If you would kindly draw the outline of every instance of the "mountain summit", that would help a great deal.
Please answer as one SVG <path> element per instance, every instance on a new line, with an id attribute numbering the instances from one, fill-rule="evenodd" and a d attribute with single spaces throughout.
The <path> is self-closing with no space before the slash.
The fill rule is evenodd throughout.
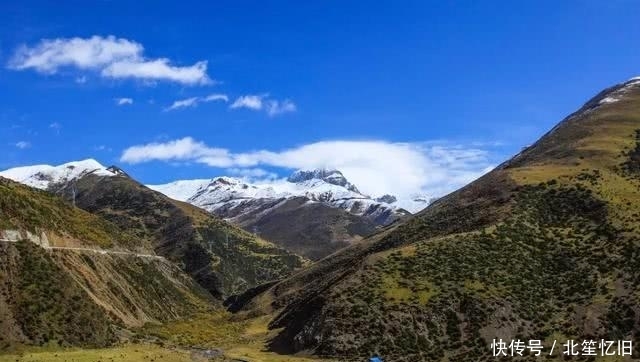
<path id="1" fill-rule="evenodd" d="M 392 361 L 489 361 L 491 340 L 541 340 L 548 351 L 554 342 L 563 343 L 575 337 L 592 340 L 637 340 L 640 335 L 640 101 L 640 79 L 635 78 L 602 92 L 566 118 L 534 144 L 476 181 L 436 201 L 419 213 L 355 244 L 274 285 L 248 302 L 232 305 L 233 310 L 241 309 L 253 316 L 262 313 L 272 315 L 271 328 L 279 332 L 271 342 L 271 350 L 287 353 L 306 351 L 343 360 L 379 354 Z M 640 357 L 639 351 L 634 351 L 634 360 Z"/>
<path id="2" fill-rule="evenodd" d="M 334 169 L 333 170 L 325 169 L 314 169 L 316 170 L 308 171 L 300 170 L 295 172 L 290 176 L 288 177 L 287 181 L 293 183 L 299 183 L 315 179 L 324 181 L 331 184 L 344 187 L 348 190 L 356 193 L 360 193 L 356 187 L 356 186 L 347 181 L 343 174 L 339 171 Z"/>
<path id="3" fill-rule="evenodd" d="M 152 251 L 175 263 L 179 263 L 189 275 L 213 296 L 222 299 L 268 281 L 279 278 L 302 265 L 303 259 L 238 228 L 203 210 L 188 204 L 174 200 L 139 183 L 119 168 L 113 166 L 106 168 L 96 161 L 91 159 L 66 163 L 58 166 L 40 165 L 15 168 L 0 172 L 0 176 L 5 177 L 48 192 L 66 199 L 79 208 L 105 219 L 130 235 L 135 242 L 131 249 L 146 253 Z"/>
<path id="4" fill-rule="evenodd" d="M 376 200 L 359 192 L 356 186 L 349 182 L 339 170 L 318 169 L 310 171 L 296 171 L 286 179 L 271 180 L 252 182 L 242 179 L 224 176 L 206 180 L 183 180 L 161 185 L 148 185 L 148 187 L 177 200 L 185 201 L 224 218 L 242 227 L 294 252 L 312 259 L 319 259 L 374 232 L 380 227 L 386 226 L 410 215 L 409 211 L 418 211 L 427 205 L 426 199 L 398 200 L 394 197 L 386 197 Z M 411 210 L 405 210 L 404 205 L 408 205 Z"/>
<path id="5" fill-rule="evenodd" d="M 94 159 L 86 159 L 86 160 L 70 162 L 56 166 L 46 165 L 38 165 L 18 167 L 10 169 L 0 172 L 0 176 L 16 181 L 35 188 L 45 190 L 56 184 L 64 184 L 83 177 L 90 174 L 98 176 L 118 176 L 119 174 L 115 169 L 107 168 Z"/>

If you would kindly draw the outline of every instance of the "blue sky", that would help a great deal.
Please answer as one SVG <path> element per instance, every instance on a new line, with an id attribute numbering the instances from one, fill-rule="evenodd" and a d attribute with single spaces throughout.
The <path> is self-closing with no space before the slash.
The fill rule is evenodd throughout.
<path id="1" fill-rule="evenodd" d="M 55 164 L 91 157 L 105 164 L 118 164 L 142 182 L 151 183 L 228 174 L 262 177 L 283 176 L 297 168 L 340 167 L 357 185 L 373 194 L 389 191 L 443 193 L 472 179 L 533 141 L 601 89 L 640 74 L 640 21 L 640 1 L 544 1 L 372 2 L 231 1 L 212 4 L 184 1 L 170 3 L 103 1 L 90 6 L 76 1 L 54 6 L 49 2 L 4 3 L 0 12 L 0 80 L 4 91 L 0 101 L 0 169 L 35 163 Z"/>

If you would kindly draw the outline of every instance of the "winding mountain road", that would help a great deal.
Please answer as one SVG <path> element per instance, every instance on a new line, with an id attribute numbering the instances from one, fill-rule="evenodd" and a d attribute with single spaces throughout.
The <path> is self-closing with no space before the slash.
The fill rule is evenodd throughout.
<path id="1" fill-rule="evenodd" d="M 90 252 L 105 255 L 109 254 L 114 255 L 118 255 L 133 256 L 143 258 L 150 258 L 155 259 L 164 260 L 165 258 L 161 256 L 150 254 L 145 254 L 130 252 L 99 249 L 90 248 L 70 247 L 46 246 L 39 245 L 44 249 L 49 250 L 70 250 L 82 252 Z M 14 243 L 18 241 L 5 239 L 0 239 L 0 242 L 5 242 Z"/>

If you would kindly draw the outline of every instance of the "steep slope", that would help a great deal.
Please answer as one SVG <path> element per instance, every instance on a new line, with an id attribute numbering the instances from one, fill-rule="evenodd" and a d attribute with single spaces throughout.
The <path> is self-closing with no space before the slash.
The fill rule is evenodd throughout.
<path id="1" fill-rule="evenodd" d="M 163 185 L 148 186 L 175 199 L 185 201 L 205 209 L 269 240 L 289 250 L 312 259 L 319 259 L 374 232 L 378 227 L 387 225 L 397 220 L 407 217 L 410 213 L 398 205 L 408 205 L 418 210 L 427 205 L 426 199 L 406 200 L 398 201 L 394 196 L 386 195 L 377 201 L 363 194 L 338 171 L 321 169 L 310 171 L 297 171 L 286 180 L 276 180 L 259 183 L 250 183 L 240 179 L 228 177 L 220 177 L 210 180 L 185 180 Z"/>
<path id="2" fill-rule="evenodd" d="M 154 255 L 139 256 L 128 248 L 137 248 L 136 239 L 109 222 L 79 209 L 48 193 L 24 186 L 0 177 L 0 351 L 20 344 L 35 344 L 54 343 L 65 345 L 97 347 L 111 344 L 117 340 L 117 329 L 138 327 L 148 322 L 162 322 L 185 317 L 214 306 L 212 297 L 178 268 L 164 259 Z"/>
<path id="3" fill-rule="evenodd" d="M 471 184 L 437 201 L 409 221 L 390 227 L 360 243 L 349 247 L 252 297 L 250 290 L 229 308 L 250 316 L 273 313 L 272 328 L 283 328 L 270 347 L 282 352 L 310 351 L 319 355 L 339 356 L 343 360 L 357 360 L 376 352 L 393 361 L 492 360 L 490 345 L 492 339 L 543 340 L 548 352 L 555 339 L 559 344 L 571 339 L 639 340 L 640 330 L 640 79 L 635 79 L 602 92 L 523 152 Z M 536 360 L 532 355 L 518 360 Z"/>
<path id="4" fill-rule="evenodd" d="M 117 167 L 105 168 L 95 161 L 87 160 L 56 166 L 36 166 L 7 170 L 0 174 L 15 178 L 20 182 L 42 188 L 65 198 L 80 208 L 102 217 L 133 236 L 140 251 L 153 251 L 176 263 L 214 296 L 220 298 L 241 292 L 261 283 L 281 278 L 302 265 L 302 259 L 231 225 L 205 211 L 186 203 L 173 200 L 138 183 Z"/>

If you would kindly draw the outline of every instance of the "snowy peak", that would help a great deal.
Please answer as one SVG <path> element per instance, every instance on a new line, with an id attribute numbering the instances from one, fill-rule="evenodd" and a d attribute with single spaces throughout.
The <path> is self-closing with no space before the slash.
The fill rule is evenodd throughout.
<path id="1" fill-rule="evenodd" d="M 301 170 L 294 172 L 287 180 L 288 182 L 295 183 L 300 183 L 313 180 L 321 180 L 327 183 L 343 187 L 352 192 L 360 193 L 356 187 L 356 186 L 347 181 L 347 180 L 341 172 L 337 170 L 321 169 L 309 170 L 311 171 Z"/>
<path id="2" fill-rule="evenodd" d="M 350 213 L 373 221 L 378 225 L 386 225 L 401 217 L 420 210 L 427 206 L 428 200 L 422 198 L 400 199 L 390 194 L 374 199 L 359 192 L 355 185 L 351 184 L 339 170 L 317 169 L 309 171 L 303 170 L 297 171 L 286 179 L 266 180 L 252 182 L 245 179 L 224 176 L 206 180 L 184 180 L 162 185 L 146 185 L 150 188 L 178 200 L 187 202 L 223 217 L 232 219 L 259 212 L 265 212 L 286 204 L 286 200 L 301 199 L 308 204 L 321 203 L 330 207 L 342 209 Z"/>
<path id="3" fill-rule="evenodd" d="M 19 167 L 10 169 L 0 172 L 0 176 L 19 182 L 38 189 L 47 189 L 52 185 L 65 183 L 85 176 L 91 174 L 99 176 L 118 176 L 117 172 L 111 171 L 92 158 L 84 160 L 71 162 L 56 166 L 46 165 L 39 165 Z"/>
<path id="4" fill-rule="evenodd" d="M 625 96 L 633 91 L 636 87 L 640 86 L 640 77 L 634 77 L 625 82 L 604 90 L 587 103 L 583 109 L 586 107 L 587 109 L 592 108 L 599 105 L 604 105 L 608 104 L 615 103 L 625 98 Z"/>
<path id="5" fill-rule="evenodd" d="M 130 178 L 130 177 L 125 171 L 118 167 L 114 165 L 113 165 L 109 167 L 105 169 L 115 175 Z"/>

